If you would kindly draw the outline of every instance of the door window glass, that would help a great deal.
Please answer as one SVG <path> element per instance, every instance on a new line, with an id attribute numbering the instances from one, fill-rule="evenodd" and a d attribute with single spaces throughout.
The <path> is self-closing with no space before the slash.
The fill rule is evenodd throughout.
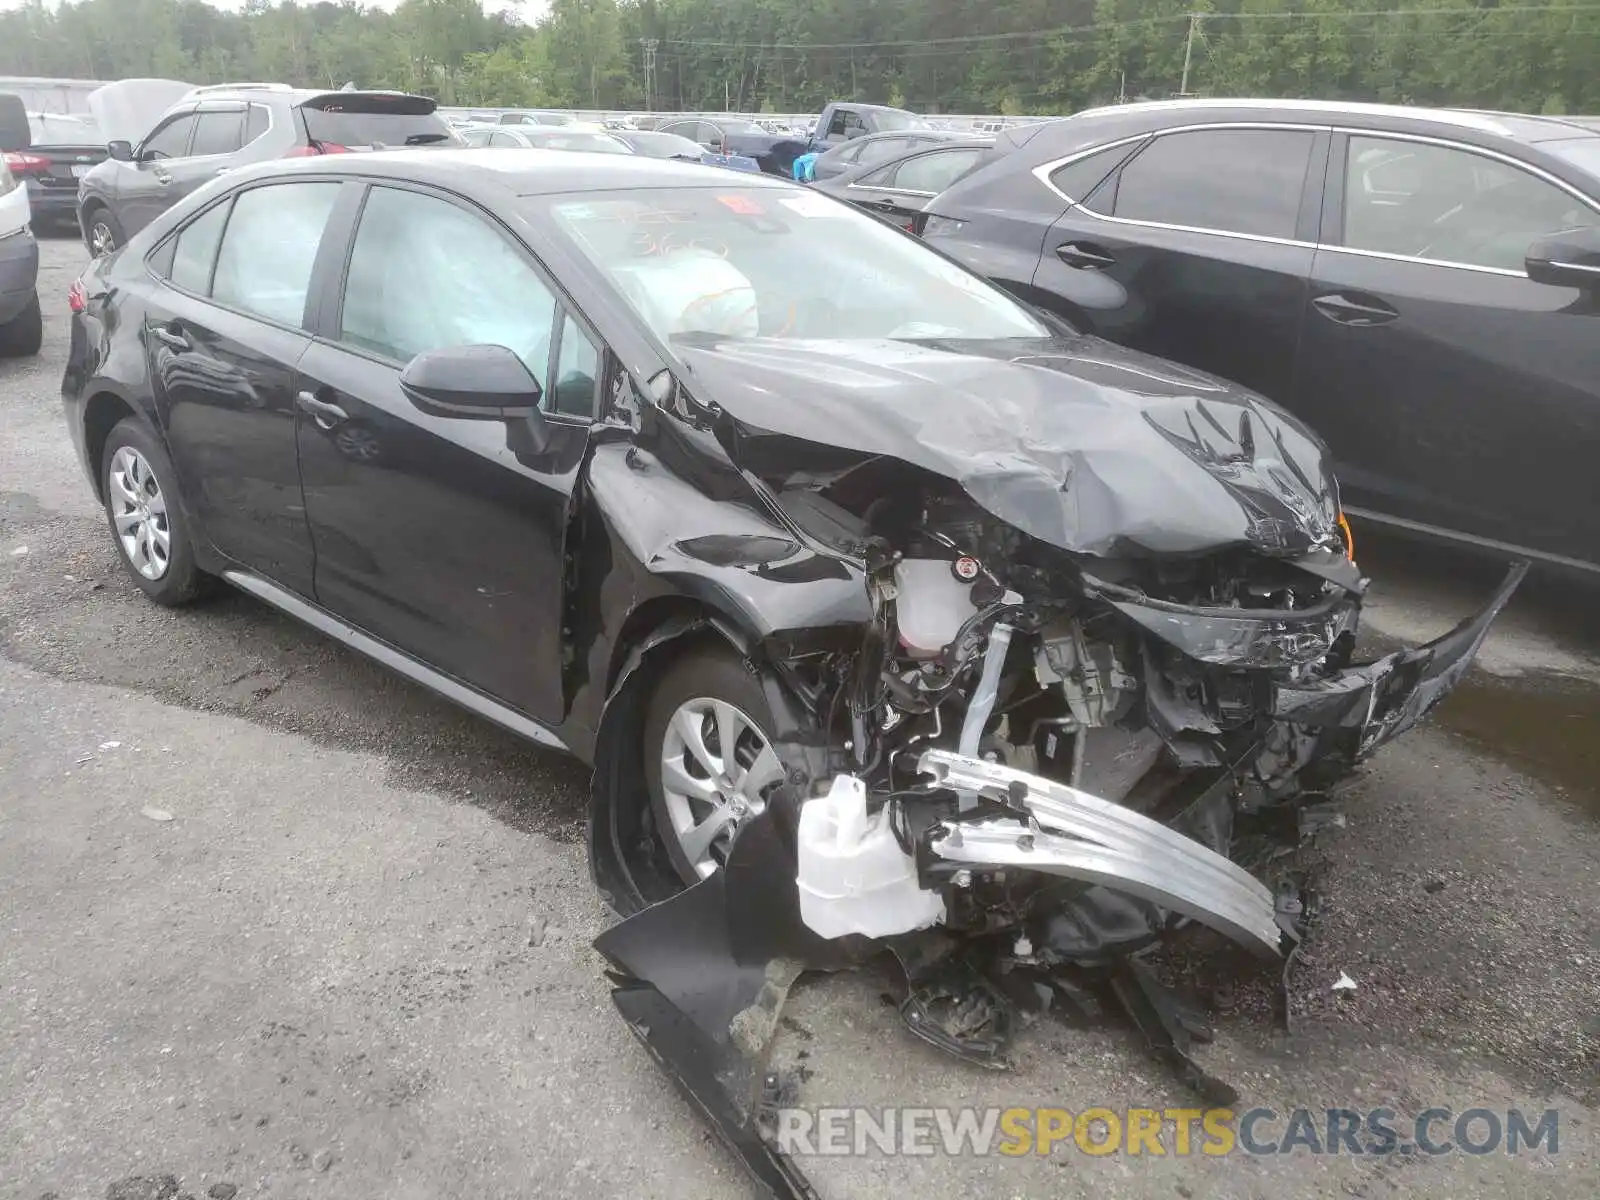
<path id="1" fill-rule="evenodd" d="M 1119 218 L 1171 224 L 1216 231 L 1282 238 L 1294 237 L 1314 133 L 1300 130 L 1222 129 L 1160 135 L 1122 169 L 1115 193 L 1113 215 Z"/>
<path id="2" fill-rule="evenodd" d="M 1508 163 L 1462 149 L 1392 139 L 1351 136 L 1347 152 L 1343 246 L 1467 265 L 1522 271 L 1527 250 L 1538 238 L 1567 229 L 1600 224 L 1596 211 L 1561 188 Z"/>
<path id="3" fill-rule="evenodd" d="M 251 142 L 266 132 L 270 125 L 270 114 L 267 106 L 256 104 L 249 105 L 247 125 L 245 137 L 245 145 Z"/>
<path id="4" fill-rule="evenodd" d="M 244 112 L 240 110 L 204 112 L 199 114 L 193 141 L 188 152 L 191 157 L 227 154 L 238 150 L 243 143 Z"/>
<path id="5" fill-rule="evenodd" d="M 173 158 L 184 155 L 195 120 L 194 114 L 186 114 L 174 119 L 154 132 L 141 147 L 141 160 L 149 160 Z"/>
<path id="6" fill-rule="evenodd" d="M 896 137 L 887 137 L 863 143 L 858 160 L 861 165 L 887 161 L 908 150 L 909 146 L 907 139 Z"/>
<path id="7" fill-rule="evenodd" d="M 509 348 L 521 358 L 538 381 L 546 378 L 555 308 L 554 296 L 508 239 L 483 218 L 436 197 L 388 187 L 374 187 L 364 206 L 351 256 L 342 313 L 341 339 L 404 363 L 425 350 L 473 344 L 495 344 Z"/>
<path id="8" fill-rule="evenodd" d="M 190 223 L 178 234 L 169 279 L 174 286 L 203 296 L 209 294 L 212 269 L 227 220 L 229 204 L 225 202 L 215 205 Z"/>
<path id="9" fill-rule="evenodd" d="M 271 184 L 246 190 L 236 197 L 219 253 L 212 290 L 214 300 L 296 327 L 302 322 L 312 269 L 323 229 L 341 185 L 333 182 Z"/>
<path id="10" fill-rule="evenodd" d="M 570 315 L 564 315 L 559 352 L 550 398 L 544 406 L 556 413 L 586 417 L 592 415 L 596 380 L 599 370 L 599 352 L 582 328 Z"/>
<path id="11" fill-rule="evenodd" d="M 509 132 L 495 131 L 489 136 L 488 145 L 492 147 L 519 147 L 524 144 L 516 135 Z"/>
<path id="12" fill-rule="evenodd" d="M 1050 174 L 1051 183 L 1068 199 L 1080 202 L 1088 200 L 1103 180 L 1138 148 L 1138 141 L 1104 149 L 1063 165 Z M 1097 202 L 1087 207 L 1098 210 L 1109 208 L 1107 204 Z"/>
<path id="13" fill-rule="evenodd" d="M 985 152 L 984 147 L 966 147 L 928 153 L 906 160 L 891 168 L 893 177 L 892 186 L 909 191 L 936 194 L 943 191 L 972 167 Z"/>

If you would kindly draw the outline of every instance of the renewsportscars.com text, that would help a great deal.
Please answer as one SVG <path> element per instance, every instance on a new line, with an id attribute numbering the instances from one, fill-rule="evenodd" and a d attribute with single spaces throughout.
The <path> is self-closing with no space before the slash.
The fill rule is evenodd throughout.
<path id="1" fill-rule="evenodd" d="M 777 1149 L 791 1155 L 1024 1156 L 1075 1152 L 1090 1155 L 1202 1156 L 1303 1154 L 1370 1156 L 1409 1155 L 1559 1153 L 1559 1115 L 1557 1111 L 1428 1108 L 1410 1117 L 1384 1107 L 1362 1110 L 1347 1108 L 1277 1110 L 1259 1107 L 1241 1111 L 1221 1108 L 1089 1108 L 1078 1112 L 1054 1107 L 971 1108 L 891 1108 L 779 1109 L 776 1131 Z"/>

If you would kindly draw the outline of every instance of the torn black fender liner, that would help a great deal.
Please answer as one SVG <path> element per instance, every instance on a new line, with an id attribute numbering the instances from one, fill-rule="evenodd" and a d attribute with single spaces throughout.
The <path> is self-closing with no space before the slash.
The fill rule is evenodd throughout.
<path id="1" fill-rule="evenodd" d="M 784 789 L 767 809 L 743 824 L 723 869 L 675 896 L 647 908 L 602 933 L 593 944 L 612 966 L 613 1002 L 640 1040 L 757 1182 L 777 1197 L 815 1199 L 816 1192 L 770 1137 L 770 1104 L 782 1088 L 768 1066 L 772 1040 L 788 990 L 806 969 L 836 970 L 869 956 L 877 948 L 863 939 L 822 940 L 802 923 L 794 880 L 795 850 L 783 836 Z"/>

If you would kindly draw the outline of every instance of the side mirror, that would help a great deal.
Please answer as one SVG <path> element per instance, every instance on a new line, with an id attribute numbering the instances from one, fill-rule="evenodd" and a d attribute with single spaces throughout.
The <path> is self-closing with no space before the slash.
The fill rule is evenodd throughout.
<path id="1" fill-rule="evenodd" d="M 1540 283 L 1600 291 L 1600 227 L 1584 227 L 1554 234 L 1541 239 L 1530 246 L 1525 259 L 1525 272 L 1531 280 Z"/>
<path id="2" fill-rule="evenodd" d="M 542 388 L 524 363 L 510 350 L 500 345 L 467 345 L 426 351 L 413 358 L 401 372 L 400 389 L 419 410 L 437 417 L 488 420 L 527 420 L 542 424 L 539 406 Z"/>
<path id="3" fill-rule="evenodd" d="M 130 141 L 119 139 L 108 142 L 107 148 L 108 157 L 113 160 L 123 162 L 134 162 L 134 149 Z"/>

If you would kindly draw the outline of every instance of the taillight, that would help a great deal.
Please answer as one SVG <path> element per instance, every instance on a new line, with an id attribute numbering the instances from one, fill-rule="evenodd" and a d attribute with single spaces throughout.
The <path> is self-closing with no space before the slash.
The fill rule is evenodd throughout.
<path id="1" fill-rule="evenodd" d="M 21 173 L 49 171 L 50 160 L 44 156 L 23 152 L 5 152 L 4 157 L 6 165 L 10 170 Z"/>
<path id="2" fill-rule="evenodd" d="M 350 152 L 348 147 L 343 145 L 329 142 L 311 142 L 306 145 L 294 147 L 286 153 L 284 157 L 301 157 Z"/>
<path id="3" fill-rule="evenodd" d="M 69 309 L 74 313 L 81 313 L 85 311 L 87 306 L 87 296 L 81 279 L 74 281 L 69 288 L 68 299 Z"/>

